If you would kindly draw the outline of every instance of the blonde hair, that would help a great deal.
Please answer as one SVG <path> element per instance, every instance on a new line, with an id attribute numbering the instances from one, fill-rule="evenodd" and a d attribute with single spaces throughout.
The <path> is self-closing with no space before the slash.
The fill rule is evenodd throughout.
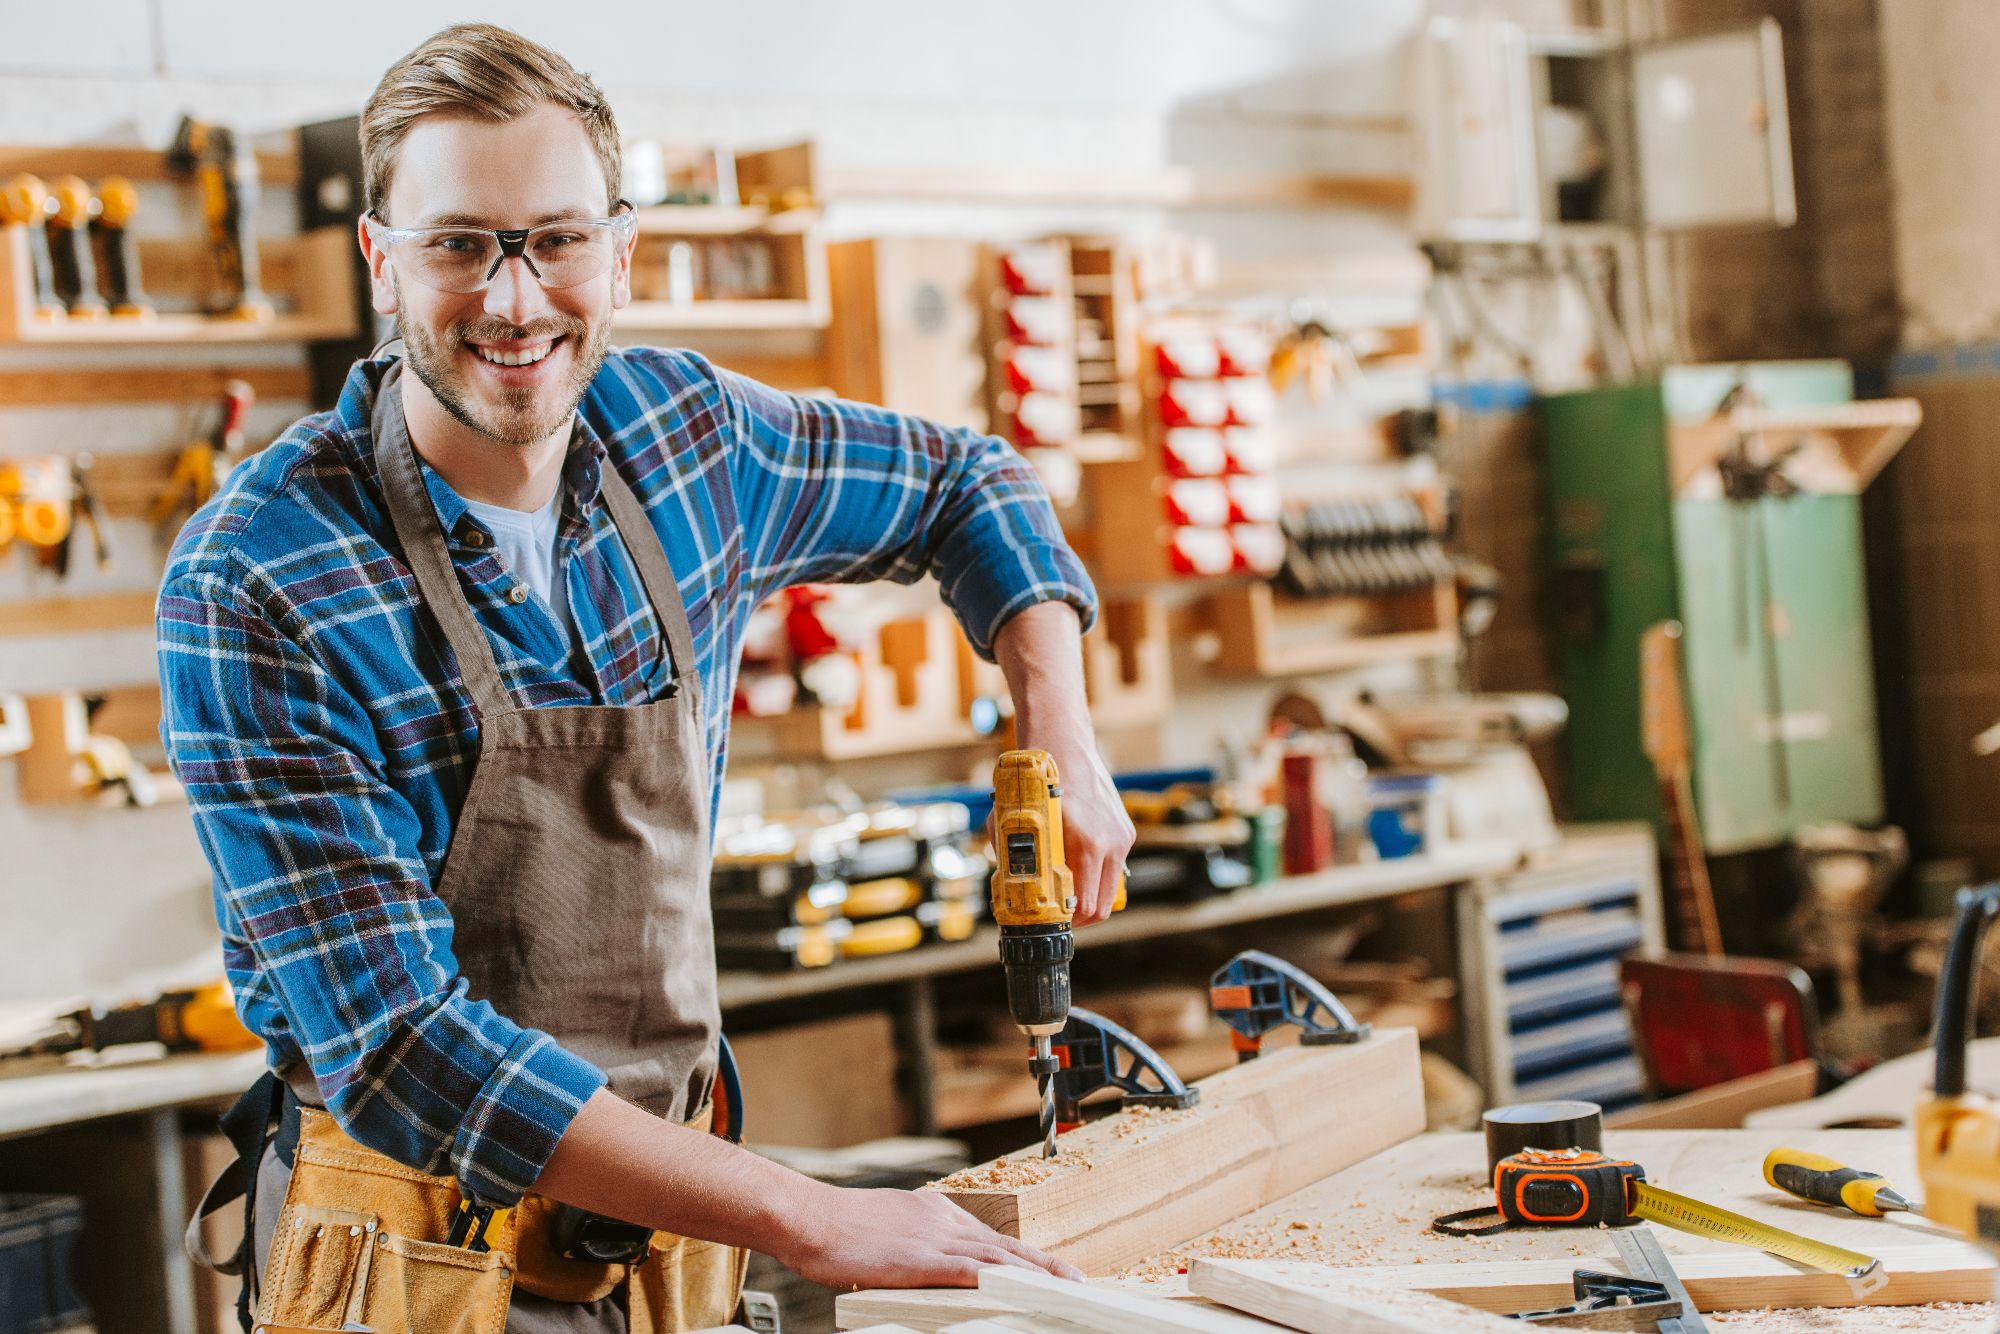
<path id="1" fill-rule="evenodd" d="M 596 83 L 548 48 L 495 25 L 470 23 L 445 27 L 388 69 L 364 108 L 360 129 L 366 208 L 379 219 L 390 187 L 396 155 L 412 124 L 423 115 L 442 112 L 497 122 L 512 121 L 546 102 L 575 113 L 582 123 L 602 166 L 609 203 L 619 199 L 621 183 L 620 143 L 613 112 Z"/>

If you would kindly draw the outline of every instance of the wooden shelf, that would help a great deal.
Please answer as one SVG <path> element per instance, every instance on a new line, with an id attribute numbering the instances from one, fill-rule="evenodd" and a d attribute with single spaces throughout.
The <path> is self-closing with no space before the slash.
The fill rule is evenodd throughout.
<path id="1" fill-rule="evenodd" d="M 1471 840 L 1442 845 L 1437 851 L 1403 858 L 1333 868 L 1305 876 L 1289 877 L 1185 905 L 1132 907 L 1105 922 L 1081 929 L 1074 935 L 1077 950 L 1150 939 L 1354 903 L 1505 874 L 1519 866 L 1520 849 L 1508 840 Z M 920 947 L 900 954 L 837 963 L 824 968 L 780 973 L 723 972 L 720 976 L 720 1005 L 725 1011 L 763 1003 L 886 984 L 998 965 L 998 928 L 984 925 L 968 942 Z"/>
<path id="2" fill-rule="evenodd" d="M 1672 486 L 1677 494 L 1743 437 L 1754 437 L 1768 456 L 1796 449 L 1786 471 L 1815 493 L 1852 493 L 1865 489 L 1922 423 L 1922 405 L 1914 398 L 1898 398 L 1779 410 L 1742 408 L 1698 422 L 1674 422 L 1669 428 L 1669 454 Z"/>
<path id="3" fill-rule="evenodd" d="M 150 627 L 154 624 L 156 593 L 149 591 L 74 597 L 62 597 L 6 604 L 0 611 L 0 637 L 61 634 Z"/>
<path id="4" fill-rule="evenodd" d="M 326 340 L 350 337 L 358 330 L 350 254 L 355 243 L 353 233 L 345 227 L 320 228 L 297 239 L 290 248 L 294 258 L 295 312 L 255 321 L 187 314 L 161 314 L 149 320 L 47 321 L 38 318 L 27 227 L 8 223 L 0 232 L 0 342 L 81 346 L 196 343 L 220 344 Z"/>
<path id="5" fill-rule="evenodd" d="M 734 301 L 696 301 L 685 305 L 663 301 L 634 301 L 614 315 L 613 328 L 640 331 L 823 328 L 830 322 L 830 310 L 824 301 L 775 299 Z"/>
<path id="6" fill-rule="evenodd" d="M 1267 583 L 1257 582 L 1232 588 L 1212 596 L 1208 602 L 1210 621 L 1221 642 L 1221 652 L 1212 665 L 1219 673 L 1277 678 L 1343 670 L 1379 661 L 1448 655 L 1458 649 L 1456 593 L 1449 581 L 1431 587 L 1385 597 L 1296 600 L 1279 597 Z"/>
<path id="7" fill-rule="evenodd" d="M 685 236 L 736 235 L 759 232 L 782 234 L 805 232 L 817 226 L 820 216 L 816 209 L 807 208 L 775 211 L 761 205 L 661 205 L 635 210 L 641 235 L 678 235 Z"/>
<path id="8" fill-rule="evenodd" d="M 95 182 L 106 176 L 122 176 L 135 181 L 189 181 L 186 177 L 170 170 L 165 152 L 143 148 L 91 146 L 0 146 L 0 177 L 10 178 L 17 173 L 29 172 L 47 179 L 71 173 Z M 263 186 L 290 186 L 297 182 L 299 166 L 296 150 L 259 150 L 254 152 Z"/>
<path id="9" fill-rule="evenodd" d="M 1121 206 L 1217 208 L 1307 208 L 1352 207 L 1404 210 L 1411 205 L 1415 186 L 1409 177 L 1368 177 L 1321 174 L 1263 174 L 1198 172 L 1178 167 L 1131 173 L 1073 173 L 1038 170 L 907 170 L 852 168 L 822 169 L 819 173 L 823 194 L 832 198 L 944 199 L 1004 203 L 1078 203 Z"/>

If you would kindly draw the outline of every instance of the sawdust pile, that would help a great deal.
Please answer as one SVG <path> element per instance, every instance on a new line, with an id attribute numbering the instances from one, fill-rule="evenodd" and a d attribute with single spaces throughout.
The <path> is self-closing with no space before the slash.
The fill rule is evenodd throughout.
<path id="1" fill-rule="evenodd" d="M 1015 1159 L 1004 1155 L 990 1164 L 967 1168 L 921 1187 L 925 1190 L 940 1191 L 1018 1190 L 1082 1171 L 1091 1171 L 1094 1165 L 1087 1154 L 1076 1150 L 1065 1150 L 1052 1160 L 1036 1156 Z"/>

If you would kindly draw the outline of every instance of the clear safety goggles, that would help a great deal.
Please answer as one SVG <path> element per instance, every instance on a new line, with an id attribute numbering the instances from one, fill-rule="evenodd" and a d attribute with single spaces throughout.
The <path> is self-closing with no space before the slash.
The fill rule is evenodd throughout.
<path id="1" fill-rule="evenodd" d="M 636 227 L 636 214 L 628 209 L 609 218 L 567 220 L 527 229 L 502 230 L 458 227 L 423 229 L 393 229 L 371 215 L 364 220 L 376 245 L 386 249 L 399 274 L 425 286 L 448 293 L 467 294 L 485 291 L 508 258 L 519 258 L 545 289 L 564 289 L 586 283 L 608 272 Z"/>

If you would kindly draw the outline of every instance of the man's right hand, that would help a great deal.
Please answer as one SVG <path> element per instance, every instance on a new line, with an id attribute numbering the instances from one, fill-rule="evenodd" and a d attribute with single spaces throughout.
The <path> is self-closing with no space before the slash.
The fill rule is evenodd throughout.
<path id="1" fill-rule="evenodd" d="M 890 1189 L 845 1189 L 827 1186 L 784 1248 L 765 1247 L 774 1257 L 813 1282 L 841 1290 L 854 1286 L 891 1287 L 976 1286 L 979 1270 L 997 1265 L 1015 1265 L 1082 1282 L 1082 1271 L 1021 1241 L 996 1232 L 942 1194 Z"/>
<path id="2" fill-rule="evenodd" d="M 1084 1276 L 1077 1268 L 986 1226 L 942 1194 L 884 1189 L 844 1189 L 817 1182 L 714 1136 L 660 1120 L 600 1089 L 573 1119 L 533 1186 L 538 1193 L 600 1214 L 664 1231 L 765 1252 L 811 1280 L 833 1288 L 975 1286 L 980 1269 L 1013 1264 L 1081 1282 Z"/>

